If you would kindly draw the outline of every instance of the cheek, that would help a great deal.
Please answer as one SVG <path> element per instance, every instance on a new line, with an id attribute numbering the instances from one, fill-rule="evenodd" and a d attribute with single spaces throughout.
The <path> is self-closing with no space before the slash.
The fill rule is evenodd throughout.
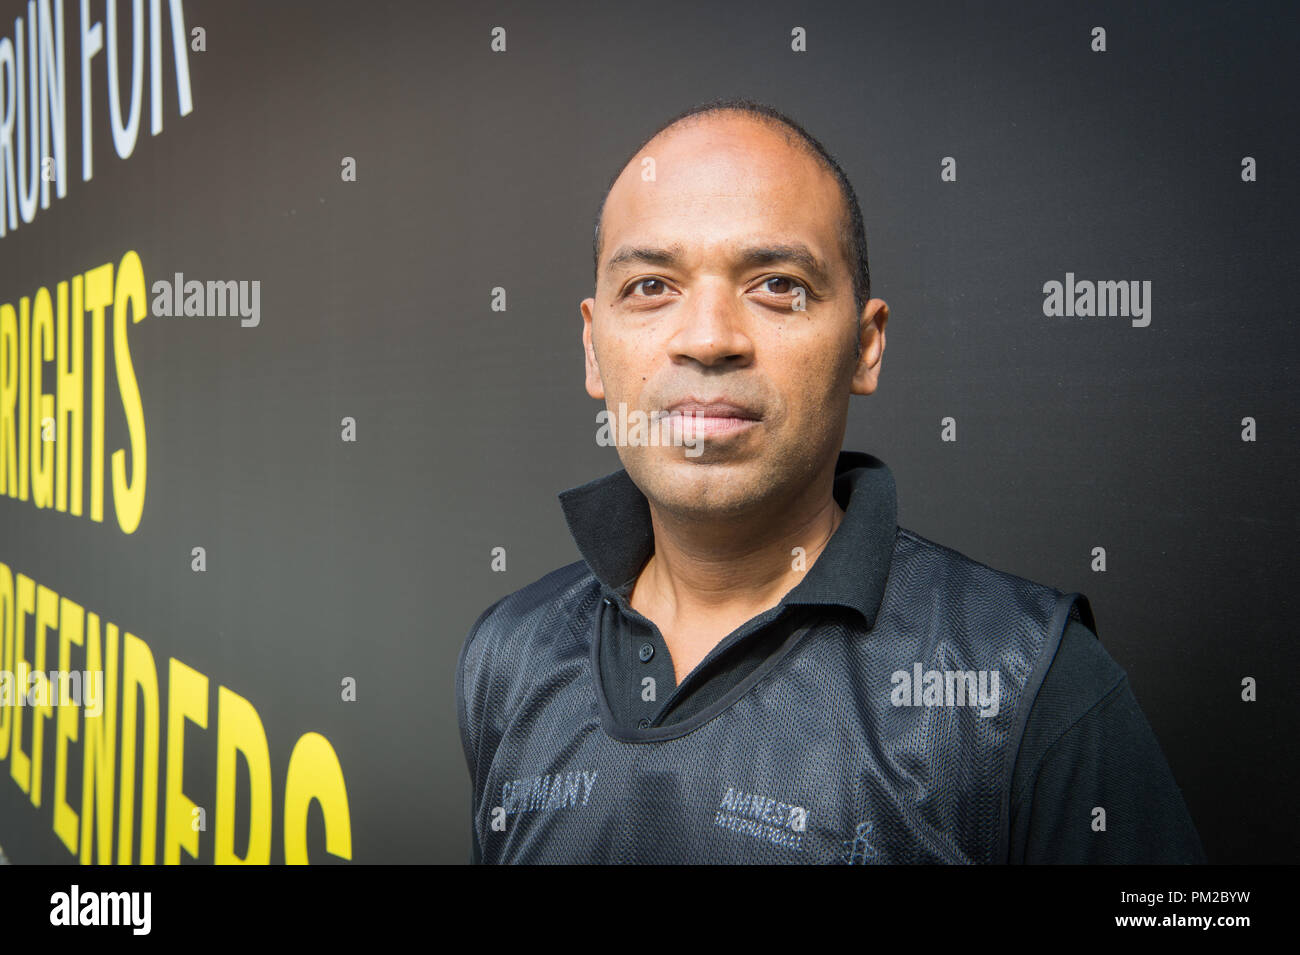
<path id="1" fill-rule="evenodd" d="M 614 343 L 604 343 L 599 357 L 603 383 L 605 387 L 607 399 L 622 400 L 633 406 L 649 378 L 652 349 L 620 340 Z"/>
<path id="2" fill-rule="evenodd" d="M 774 358 L 769 364 L 771 381 L 786 398 L 785 403 L 790 410 L 805 409 L 809 415 L 822 412 L 828 405 L 833 405 L 838 394 L 848 389 L 855 363 L 853 353 L 843 354 L 844 343 L 840 341 L 828 341 L 825 335 L 820 334 L 803 342 L 787 335 L 779 336 L 770 344 Z"/>

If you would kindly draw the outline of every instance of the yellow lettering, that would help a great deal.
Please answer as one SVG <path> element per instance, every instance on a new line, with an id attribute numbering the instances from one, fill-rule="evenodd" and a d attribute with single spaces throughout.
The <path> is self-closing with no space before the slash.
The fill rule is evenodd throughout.
<path id="1" fill-rule="evenodd" d="M 29 355 L 30 337 L 30 300 L 25 296 L 20 299 L 19 314 L 19 394 L 18 475 L 18 498 L 24 501 L 28 499 L 29 476 L 29 453 L 30 399 L 29 381 L 30 375 Z"/>
<path id="2" fill-rule="evenodd" d="M 351 833 L 349 809 L 344 778 L 334 749 L 324 736 L 314 732 L 304 734 L 295 745 L 288 767 L 285 791 L 284 835 L 286 864 L 308 864 L 306 837 L 308 810 L 312 799 L 319 801 L 325 821 L 327 853 L 345 859 L 351 860 Z"/>
<path id="3" fill-rule="evenodd" d="M 17 317 L 13 305 L 0 303 L 0 492 L 17 498 L 17 483 L 18 463 L 17 456 L 18 438 L 16 426 L 16 404 L 18 396 L 18 371 L 19 357 Z"/>
<path id="4" fill-rule="evenodd" d="M 136 720 L 137 692 L 142 696 L 144 713 L 141 808 L 140 865 L 155 864 L 156 847 L 159 728 L 159 697 L 157 671 L 152 652 L 144 642 L 129 632 L 124 636 L 122 705 L 121 806 L 119 812 L 119 864 L 131 864 L 133 840 Z"/>
<path id="5" fill-rule="evenodd" d="M 99 616 L 91 612 L 86 626 L 87 670 L 93 671 L 103 668 L 105 674 L 103 686 L 104 702 L 99 715 L 85 714 L 84 727 L 80 860 L 83 865 L 92 864 L 95 847 L 94 832 L 98 829 L 98 858 L 100 865 L 112 862 L 112 822 L 114 802 L 114 754 L 116 738 L 118 653 L 118 627 L 110 622 L 104 627 L 107 640 L 107 659 L 102 663 Z M 134 696 L 132 696 L 132 724 L 130 739 L 134 745 Z"/>
<path id="6" fill-rule="evenodd" d="M 5 692 L 5 680 L 8 686 L 8 699 L 0 698 L 0 761 L 8 756 L 10 745 L 11 719 L 17 703 L 17 688 L 13 679 L 14 661 L 14 586 L 12 572 L 8 565 L 0 561 L 0 694 Z"/>
<path id="7" fill-rule="evenodd" d="M 218 687 L 217 742 L 217 797 L 214 839 L 214 864 L 241 863 L 267 865 L 271 860 L 272 796 L 269 749 L 263 725 L 250 701 L 222 686 Z M 248 848 L 243 858 L 236 854 L 234 846 L 235 830 L 237 756 L 243 755 L 249 770 L 251 800 L 249 808 L 250 820 Z"/>
<path id="8" fill-rule="evenodd" d="M 14 620 L 14 649 L 12 658 L 14 663 L 15 694 L 27 695 L 30 665 L 25 656 L 25 642 L 26 618 L 33 612 L 35 600 L 35 585 L 33 580 L 20 573 L 17 580 Z M 30 757 L 22 751 L 22 717 L 25 706 L 15 704 L 13 708 L 10 768 L 12 777 L 24 793 L 29 793 L 31 772 Z"/>
<path id="9" fill-rule="evenodd" d="M 82 707 L 60 698 L 56 726 L 56 746 L 55 785 L 53 799 L 53 829 L 72 855 L 77 856 L 78 816 L 69 806 L 66 800 L 67 778 L 67 744 L 78 740 L 79 719 Z M 59 657 L 58 670 L 63 675 L 71 672 L 71 644 L 82 645 L 85 613 L 83 607 L 63 597 L 60 604 L 59 629 Z M 81 686 L 82 700 L 86 699 L 87 686 Z"/>
<path id="10" fill-rule="evenodd" d="M 33 303 L 31 365 L 30 381 L 31 387 L 31 413 L 32 501 L 37 508 L 50 508 L 54 502 L 53 486 L 54 476 L 54 444 L 45 440 L 45 421 L 54 417 L 54 396 L 42 392 L 43 362 L 54 360 L 54 323 L 51 298 L 49 290 L 43 287 L 37 290 Z"/>
<path id="11" fill-rule="evenodd" d="M 164 840 L 164 864 L 179 864 L 182 847 L 192 857 L 198 857 L 199 833 L 191 827 L 192 811 L 197 805 L 183 794 L 184 723 L 187 718 L 206 730 L 207 717 L 208 679 L 203 675 L 172 657 L 169 662 L 169 697 L 168 702 Z"/>
<path id="12" fill-rule="evenodd" d="M 114 305 L 114 353 L 117 377 L 131 445 L 132 477 L 128 486 L 124 463 L 125 451 L 120 449 L 112 454 L 112 469 L 114 505 L 122 532 L 129 534 L 137 530 L 143 511 L 147 461 L 145 427 L 141 398 L 128 346 L 126 307 L 130 303 L 133 323 L 138 323 L 147 316 L 146 300 L 147 292 L 142 265 L 136 252 L 128 250 L 119 264 Z"/>
<path id="13" fill-rule="evenodd" d="M 84 342 L 83 279 L 79 274 L 71 280 L 71 317 L 68 311 L 68 282 L 58 284 L 57 398 L 56 510 L 78 516 L 82 515 L 83 499 L 84 400 Z M 4 395 L 0 392 L 0 435 L 3 430 Z M 0 454 L 3 454 L 3 438 L 0 436 Z"/>
<path id="14" fill-rule="evenodd" d="M 35 666 L 34 673 L 36 692 L 41 693 L 40 702 L 32 707 L 33 728 L 31 790 L 30 795 L 33 806 L 40 807 L 42 798 L 44 723 L 52 716 L 53 708 L 50 699 L 51 688 L 47 677 L 46 630 L 58 623 L 58 594 L 41 584 L 37 590 L 35 625 Z"/>
<path id="15" fill-rule="evenodd" d="M 91 316 L 92 341 L 91 356 L 91 473 L 90 486 L 91 508 L 90 519 L 102 523 L 104 496 L 104 438 L 105 308 L 113 301 L 113 264 L 107 263 L 85 273 L 85 309 Z"/>

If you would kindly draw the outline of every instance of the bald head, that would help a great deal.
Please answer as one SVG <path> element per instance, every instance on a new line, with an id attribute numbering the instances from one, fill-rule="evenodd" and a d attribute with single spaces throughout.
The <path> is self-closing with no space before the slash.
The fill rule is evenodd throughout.
<path id="1" fill-rule="evenodd" d="M 791 118 L 766 105 L 747 100 L 732 99 L 716 101 L 691 108 L 666 122 L 635 150 L 610 182 L 596 217 L 593 240 L 593 269 L 598 280 L 604 253 L 606 209 L 616 188 L 641 181 L 642 163 L 633 163 L 639 157 L 655 158 L 674 139 L 687 132 L 695 132 L 694 143 L 701 142 L 700 133 L 708 131 L 703 139 L 718 147 L 729 139 L 741 144 L 754 142 L 754 127 L 768 133 L 765 139 L 779 141 L 787 152 L 814 166 L 831 179 L 837 198 L 835 208 L 829 211 L 838 240 L 837 261 L 829 264 L 836 269 L 846 269 L 852 283 L 855 307 L 859 312 L 870 298 L 870 280 L 864 224 L 857 197 L 844 172 L 820 143 Z"/>

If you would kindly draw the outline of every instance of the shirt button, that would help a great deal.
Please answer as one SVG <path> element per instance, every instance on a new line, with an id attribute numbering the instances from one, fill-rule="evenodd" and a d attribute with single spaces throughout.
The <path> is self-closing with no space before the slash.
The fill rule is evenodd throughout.
<path id="1" fill-rule="evenodd" d="M 646 728 L 650 727 L 650 720 L 643 718 L 638 721 L 638 726 L 641 728 Z"/>
<path id="2" fill-rule="evenodd" d="M 639 659 L 643 662 L 649 662 L 654 655 L 655 649 L 650 643 L 645 643 L 640 647 L 639 654 Z"/>

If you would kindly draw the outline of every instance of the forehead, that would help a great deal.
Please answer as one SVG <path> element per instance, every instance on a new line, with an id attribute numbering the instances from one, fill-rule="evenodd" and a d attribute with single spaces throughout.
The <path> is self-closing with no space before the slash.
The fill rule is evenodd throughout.
<path id="1" fill-rule="evenodd" d="M 825 260 L 834 258 L 844 212 L 838 181 L 808 150 L 788 141 L 785 132 L 746 117 L 710 117 L 670 129 L 649 142 L 620 174 L 607 198 L 602 225 L 602 259 L 622 243 L 647 244 L 681 244 L 691 249 L 715 246 L 734 246 L 755 239 L 803 240 Z"/>

